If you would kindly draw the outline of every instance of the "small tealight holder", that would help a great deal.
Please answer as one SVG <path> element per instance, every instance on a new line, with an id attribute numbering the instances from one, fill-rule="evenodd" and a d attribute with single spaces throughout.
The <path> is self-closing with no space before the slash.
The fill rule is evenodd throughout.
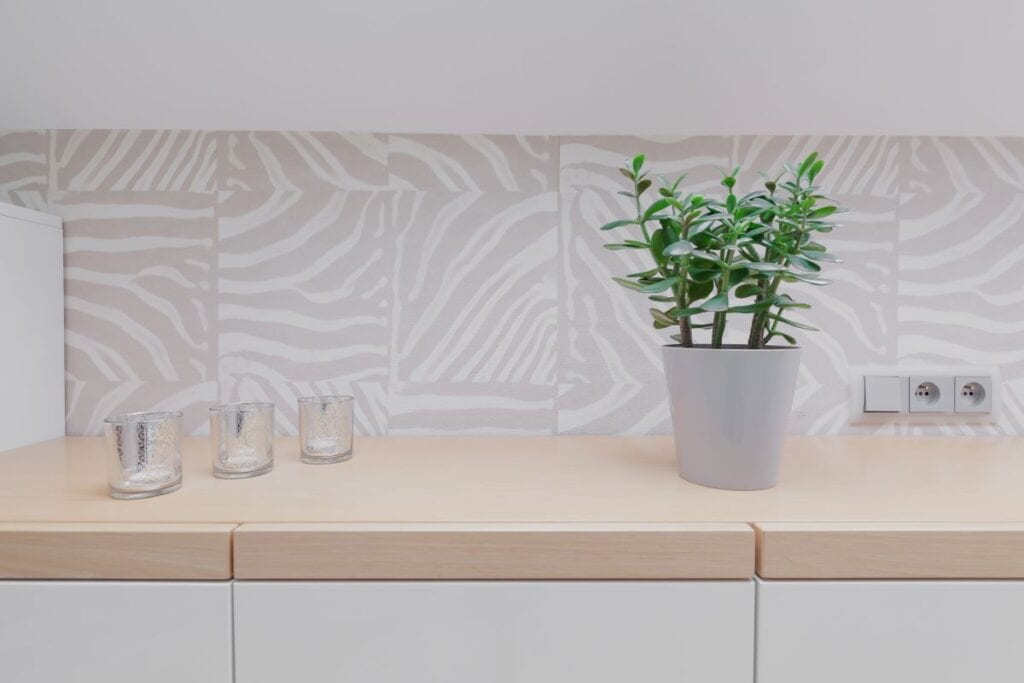
<path id="1" fill-rule="evenodd" d="M 180 442 L 182 412 L 138 412 L 113 416 L 106 419 L 104 427 L 108 448 L 108 479 L 110 496 L 117 499 L 141 499 L 172 492 L 180 488 L 182 481 L 182 472 Z"/>
<path id="2" fill-rule="evenodd" d="M 224 404 L 210 408 L 210 427 L 213 456 L 213 473 L 216 478 L 235 479 L 253 477 L 269 472 L 273 466 L 273 442 L 274 404 L 267 402 L 245 402 Z"/>
<path id="3" fill-rule="evenodd" d="M 340 462 L 350 459 L 353 453 L 353 396 L 305 396 L 298 399 L 300 446 L 302 462 L 314 464 L 323 464 Z"/>

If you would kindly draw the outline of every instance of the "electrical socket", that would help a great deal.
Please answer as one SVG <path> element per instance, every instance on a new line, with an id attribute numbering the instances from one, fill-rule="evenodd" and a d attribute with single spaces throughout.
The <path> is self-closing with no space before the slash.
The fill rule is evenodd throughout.
<path id="1" fill-rule="evenodd" d="M 990 413 L 992 409 L 993 381 L 991 377 L 980 375 L 976 376 L 957 376 L 954 381 L 954 389 L 955 411 L 959 413 Z"/>
<path id="2" fill-rule="evenodd" d="M 954 378 L 949 376 L 923 374 L 910 376 L 909 381 L 910 396 L 908 405 L 910 413 L 948 413 L 954 411 Z"/>

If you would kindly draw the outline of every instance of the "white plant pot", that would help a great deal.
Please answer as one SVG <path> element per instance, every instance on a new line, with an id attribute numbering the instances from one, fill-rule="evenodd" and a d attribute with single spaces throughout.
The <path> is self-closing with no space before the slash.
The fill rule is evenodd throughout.
<path id="1" fill-rule="evenodd" d="M 663 351 L 679 471 L 681 477 L 700 485 L 729 490 L 754 490 L 772 488 L 778 480 L 781 451 L 790 415 L 801 354 L 798 347 L 772 347 L 754 350 L 739 346 L 729 346 L 719 349 L 702 346 L 689 348 L 669 344 Z"/>

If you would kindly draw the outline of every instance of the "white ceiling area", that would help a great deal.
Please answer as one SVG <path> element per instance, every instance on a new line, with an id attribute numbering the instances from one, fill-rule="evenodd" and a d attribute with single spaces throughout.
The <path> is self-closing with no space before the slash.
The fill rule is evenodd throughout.
<path id="1" fill-rule="evenodd" d="M 263 0 L 0 0 L 0 128 L 136 128 L 331 129 L 357 131 L 536 133 L 790 133 L 1024 135 L 1024 39 L 1024 3 L 1019 0 L 732 0 L 514 0 L 498 3 L 481 0 Z"/>

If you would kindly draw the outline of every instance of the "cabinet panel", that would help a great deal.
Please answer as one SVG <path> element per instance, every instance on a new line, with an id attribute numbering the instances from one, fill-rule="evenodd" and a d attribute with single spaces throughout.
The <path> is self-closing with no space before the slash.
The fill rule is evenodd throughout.
<path id="1" fill-rule="evenodd" d="M 0 581 L 0 680 L 21 683 L 190 683 L 232 683 L 231 583 L 69 582 Z"/>
<path id="2" fill-rule="evenodd" d="M 751 683 L 753 672 L 753 582 L 248 582 L 235 582 L 236 683 L 278 683 L 285 680 L 328 681 L 335 683 L 565 683 L 570 680 L 596 683 L 700 681 L 704 683 Z"/>
<path id="3" fill-rule="evenodd" d="M 62 436 L 65 432 L 63 234 L 59 218 L 7 204 L 0 204 L 0 307 L 5 321 L 0 327 L 0 376 L 5 380 L 0 392 L 0 451 Z"/>
<path id="4" fill-rule="evenodd" d="M 924 683 L 974 681 L 989 683 L 1019 683 L 1024 677 L 1024 581 L 758 581 L 758 645 L 757 666 L 759 683 Z"/>

